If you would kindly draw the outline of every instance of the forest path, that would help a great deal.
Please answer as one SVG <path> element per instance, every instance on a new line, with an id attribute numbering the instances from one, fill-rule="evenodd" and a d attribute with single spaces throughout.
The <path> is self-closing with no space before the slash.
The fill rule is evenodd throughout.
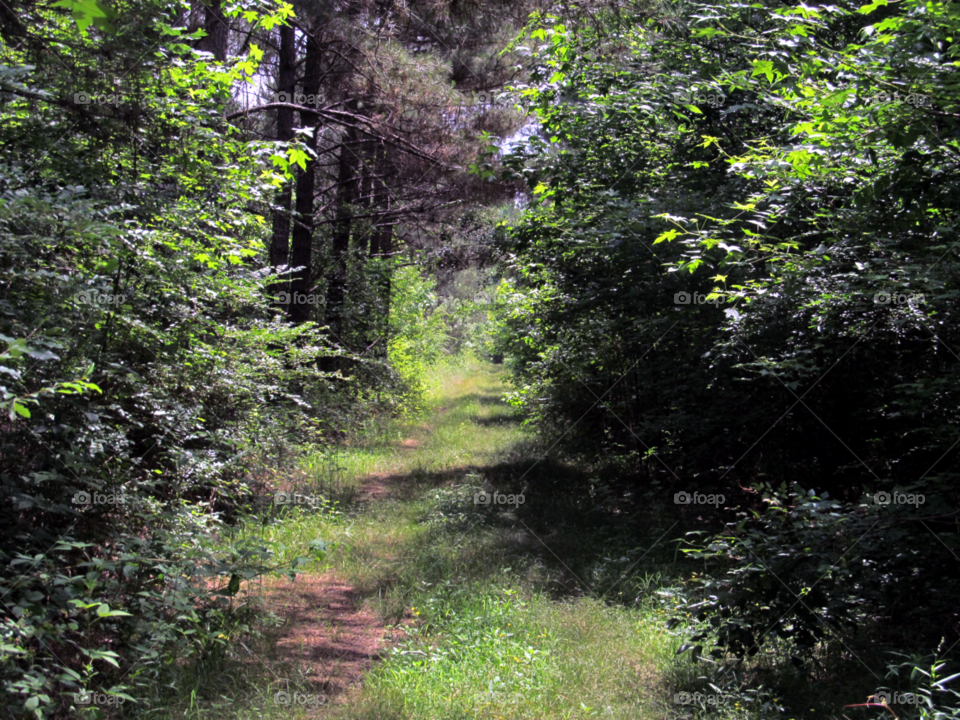
<path id="1" fill-rule="evenodd" d="M 433 379 L 423 415 L 349 447 L 336 458 L 348 502 L 341 517 L 306 516 L 287 541 L 305 543 L 318 536 L 332 545 L 324 565 L 300 574 L 295 581 L 275 580 L 266 589 L 267 605 L 285 621 L 273 639 L 279 677 L 263 694 L 280 694 L 285 705 L 261 716 L 362 720 L 513 719 L 591 718 L 664 718 L 665 672 L 676 644 L 652 606 L 634 610 L 611 604 L 580 578 L 606 582 L 583 573 L 583 558 L 606 554 L 593 539 L 573 526 L 586 514 L 552 483 L 571 471 L 542 458 L 542 450 L 505 401 L 504 368 L 476 363 L 446 370 Z M 496 492 L 502 503 L 476 503 L 477 492 Z"/>
<path id="2" fill-rule="evenodd" d="M 347 448 L 334 460 L 346 471 L 348 528 L 321 528 L 321 535 L 331 536 L 342 551 L 332 553 L 333 568 L 303 571 L 292 581 L 282 577 L 266 580 L 262 586 L 264 607 L 277 614 L 283 624 L 271 637 L 277 661 L 287 669 L 295 666 L 294 679 L 275 694 L 274 702 L 288 702 L 295 716 L 323 717 L 334 707 L 354 700 L 362 678 L 379 658 L 381 649 L 405 634 L 404 627 L 413 624 L 414 612 L 372 607 L 377 605 L 357 567 L 345 567 L 343 551 L 349 555 L 358 548 L 345 537 L 377 520 L 378 504 L 406 504 L 426 476 L 431 484 L 448 485 L 465 474 L 481 472 L 522 440 L 519 426 L 503 399 L 502 367 L 473 363 L 465 368 L 449 369 L 433 380 L 422 416 L 391 428 L 391 432 Z"/>

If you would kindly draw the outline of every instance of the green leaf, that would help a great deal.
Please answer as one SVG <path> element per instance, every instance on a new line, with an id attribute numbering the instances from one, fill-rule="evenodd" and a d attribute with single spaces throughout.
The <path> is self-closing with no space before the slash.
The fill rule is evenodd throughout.
<path id="1" fill-rule="evenodd" d="M 303 150 L 296 147 L 288 149 L 288 156 L 290 164 L 297 164 L 302 170 L 306 170 L 306 162 L 308 159 L 307 153 Z"/>
<path id="2" fill-rule="evenodd" d="M 692 33 L 692 37 L 702 37 L 711 38 L 718 35 L 725 35 L 727 34 L 715 28 L 710 27 L 697 29 Z"/>
<path id="3" fill-rule="evenodd" d="M 755 60 L 753 63 L 753 71 L 750 77 L 754 77 L 758 75 L 765 75 L 768 81 L 772 83 L 774 79 L 773 61 L 767 61 Z"/>
<path id="4" fill-rule="evenodd" d="M 97 609 L 97 615 L 102 618 L 105 617 L 110 617 L 131 616 L 131 613 L 119 610 L 112 610 L 107 603 L 101 603 Z"/>
<path id="5" fill-rule="evenodd" d="M 662 242 L 668 242 L 673 240 L 680 235 L 680 231 L 675 229 L 671 229 L 666 231 L 662 233 L 655 239 L 653 244 L 658 244 Z"/>
<path id="6" fill-rule="evenodd" d="M 888 5 L 888 0 L 876 0 L 868 5 L 861 6 L 858 10 L 859 13 L 864 15 L 869 14 L 873 12 L 879 8 Z"/>
<path id="7" fill-rule="evenodd" d="M 112 34 L 117 32 L 107 20 L 118 17 L 115 12 L 97 0 L 59 0 L 52 6 L 65 8 L 70 10 L 81 33 L 86 34 L 89 27 L 94 24 L 101 29 Z"/>

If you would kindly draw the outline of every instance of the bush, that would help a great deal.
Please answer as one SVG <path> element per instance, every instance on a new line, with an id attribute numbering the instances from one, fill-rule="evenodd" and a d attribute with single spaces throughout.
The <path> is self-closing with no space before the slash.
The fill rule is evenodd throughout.
<path id="1" fill-rule="evenodd" d="M 684 551 L 689 557 L 701 561 L 704 572 L 692 581 L 693 594 L 682 610 L 699 622 L 691 642 L 716 645 L 711 654 L 718 658 L 730 651 L 741 658 L 754 655 L 768 642 L 784 640 L 797 664 L 812 660 L 815 650 L 843 637 L 839 650 L 858 640 L 879 647 L 932 647 L 957 615 L 953 599 L 960 588 L 960 575 L 948 554 L 941 553 L 941 538 L 928 530 L 918 509 L 875 504 L 872 495 L 859 504 L 842 503 L 796 488 L 791 494 L 784 488 L 764 494 L 765 511 L 742 512 L 742 519 Z"/>

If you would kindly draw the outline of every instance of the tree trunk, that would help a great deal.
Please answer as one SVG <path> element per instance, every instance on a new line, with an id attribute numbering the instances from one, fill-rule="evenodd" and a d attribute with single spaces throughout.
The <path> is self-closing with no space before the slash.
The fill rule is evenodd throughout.
<path id="1" fill-rule="evenodd" d="M 357 143 L 359 132 L 352 126 L 347 128 L 343 135 L 339 158 L 338 197 L 337 202 L 337 221 L 334 225 L 333 236 L 331 277 L 329 283 L 326 310 L 327 323 L 336 340 L 344 346 L 344 307 L 350 238 L 353 221 L 353 207 L 357 201 L 358 189 L 359 161 Z M 350 112 L 355 111 L 356 103 L 350 103 Z"/>
<path id="2" fill-rule="evenodd" d="M 373 197 L 375 178 L 377 167 L 377 140 L 366 140 L 361 146 L 361 155 L 362 161 L 361 176 L 358 182 L 359 188 L 358 207 L 362 209 L 361 215 L 369 215 L 373 202 Z M 364 222 L 364 231 L 356 237 L 356 256 L 361 259 L 365 258 L 375 224 L 375 220 L 371 219 Z"/>
<path id="3" fill-rule="evenodd" d="M 386 150 L 384 143 L 380 142 L 376 152 L 375 173 L 378 177 L 374 182 L 372 194 L 373 205 L 376 212 L 380 213 L 390 210 L 390 197 L 386 184 L 387 165 Z M 392 233 L 393 223 L 387 216 L 378 215 L 371 239 L 370 250 L 370 257 L 381 257 L 388 256 L 392 251 Z"/>
<path id="4" fill-rule="evenodd" d="M 360 224 L 354 228 L 352 246 L 350 252 L 350 267 L 354 268 L 353 276 L 354 280 L 352 287 L 348 284 L 348 296 L 362 299 L 362 309 L 353 322 L 356 327 L 351 329 L 353 336 L 357 338 L 359 347 L 370 348 L 378 337 L 379 275 L 371 277 L 368 262 L 368 251 L 377 222 L 372 216 L 374 191 L 377 171 L 378 141 L 374 139 L 365 139 L 360 146 L 361 156 L 360 176 L 357 181 L 358 189 L 357 207 L 359 215 L 364 218 Z"/>
<path id="5" fill-rule="evenodd" d="M 289 265 L 290 212 L 292 197 L 291 183 L 285 183 L 276 200 L 278 209 L 274 211 L 270 258 L 271 266 L 275 269 Z M 280 27 L 279 68 L 277 86 L 278 100 L 288 99 L 292 103 L 296 88 L 296 54 L 295 31 L 293 27 Z M 277 141 L 290 141 L 293 137 L 294 114 L 292 109 L 283 107 L 277 110 L 276 135 Z M 282 280 L 271 287 L 271 293 L 276 296 L 289 289 L 289 280 Z M 280 308 L 289 312 L 289 304 L 281 303 Z"/>
<path id="6" fill-rule="evenodd" d="M 220 62 L 225 62 L 227 50 L 227 30 L 226 19 L 223 12 L 221 0 L 206 0 L 204 10 L 204 30 L 207 34 L 198 42 L 198 48 L 203 51 L 212 53 L 215 59 Z"/>
<path id="7" fill-rule="evenodd" d="M 386 261 L 378 264 L 379 325 L 381 329 L 381 335 L 374 356 L 386 358 L 389 336 L 389 321 L 391 286 L 391 267 L 387 261 L 392 255 L 392 245 L 394 220 L 385 215 L 378 215 L 372 233 L 370 245 L 370 257 L 381 258 Z M 386 146 L 381 141 L 376 149 L 375 176 L 372 200 L 374 210 L 379 213 L 388 211 L 390 207 L 390 195 L 387 189 L 386 178 L 388 172 Z"/>
<path id="8" fill-rule="evenodd" d="M 305 168 L 298 176 L 296 194 L 296 220 L 292 234 L 292 253 L 291 264 L 297 268 L 291 282 L 290 320 L 297 324 L 307 321 L 315 304 L 309 294 L 312 282 L 312 263 L 316 161 L 312 156 L 306 162 Z M 315 36 L 319 28 L 313 27 L 313 33 L 308 36 L 304 75 L 302 83 L 304 96 L 316 98 L 320 91 L 322 49 Z M 319 117 L 315 112 L 300 110 L 301 126 L 314 128 L 313 136 L 305 142 L 316 152 L 319 130 Z"/>

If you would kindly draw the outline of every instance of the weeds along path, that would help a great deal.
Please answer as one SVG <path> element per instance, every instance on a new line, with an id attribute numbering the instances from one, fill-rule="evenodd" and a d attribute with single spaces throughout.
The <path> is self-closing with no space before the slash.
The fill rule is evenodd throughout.
<path id="1" fill-rule="evenodd" d="M 263 531 L 281 552 L 320 539 L 329 547 L 326 557 L 292 582 L 284 579 L 263 584 L 260 600 L 282 620 L 255 661 L 271 674 L 264 674 L 252 717 L 318 717 L 347 720 L 452 720 L 456 718 L 663 718 L 669 682 L 664 674 L 678 644 L 659 620 L 663 607 L 657 602 L 634 604 L 633 610 L 606 600 L 649 590 L 662 576 L 654 571 L 623 577 L 620 561 L 645 554 L 645 569 L 667 561 L 645 547 L 632 547 L 637 537 L 662 532 L 654 521 L 623 531 L 610 516 L 590 514 L 596 500 L 562 490 L 568 486 L 590 487 L 577 470 L 541 458 L 541 450 L 505 402 L 502 369 L 486 363 L 445 370 L 434 379 L 423 418 L 355 443 L 334 457 L 317 458 L 304 468 L 318 486 L 343 498 L 342 513 L 303 513 Z"/>

